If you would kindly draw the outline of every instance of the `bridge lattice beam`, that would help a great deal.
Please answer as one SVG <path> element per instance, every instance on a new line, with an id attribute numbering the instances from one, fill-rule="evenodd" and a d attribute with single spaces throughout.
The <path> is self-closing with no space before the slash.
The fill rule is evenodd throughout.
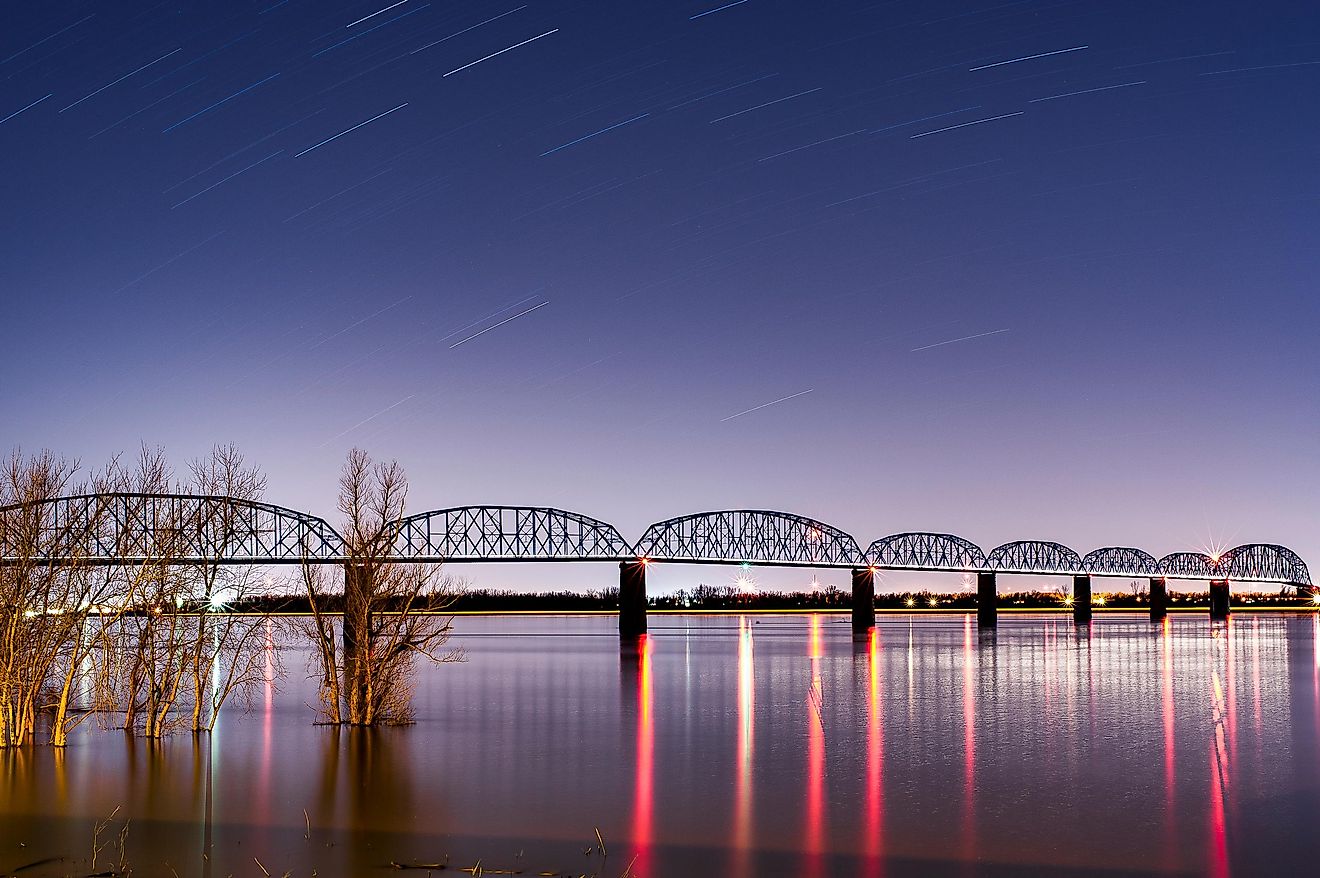
<path id="1" fill-rule="evenodd" d="M 277 506 L 225 496 L 115 492 L 54 498 L 0 508 L 0 563 L 58 564 L 250 564 L 257 565 L 332 561 L 344 558 L 344 541 L 328 523 L 318 517 Z"/>
<path id="2" fill-rule="evenodd" d="M 612 525 L 577 513 L 547 507 L 467 506 L 424 512 L 396 522 L 395 554 L 399 560 L 468 562 L 473 561 L 620 561 L 636 557 L 634 550 Z"/>
<path id="3" fill-rule="evenodd" d="M 856 567 L 866 566 L 866 560 L 853 537 L 837 528 L 816 520 L 787 513 L 762 510 L 728 510 L 694 514 L 664 521 L 650 526 L 635 546 L 638 556 L 651 560 L 693 563 L 745 563 L 770 566 Z"/>

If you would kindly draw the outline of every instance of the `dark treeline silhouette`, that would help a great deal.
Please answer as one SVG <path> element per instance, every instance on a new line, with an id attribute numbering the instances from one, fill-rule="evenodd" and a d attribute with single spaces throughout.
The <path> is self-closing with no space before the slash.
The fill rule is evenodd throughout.
<path id="1" fill-rule="evenodd" d="M 852 605 L 851 593 L 833 586 L 814 591 L 776 592 L 744 592 L 731 587 L 702 585 L 690 589 L 648 596 L 648 609 L 655 611 L 751 611 L 850 610 Z M 434 607 L 414 606 L 412 610 L 452 613 L 475 612 L 611 612 L 619 610 L 618 589 L 583 592 L 563 591 L 528 593 L 507 590 L 470 588 Z M 975 610 L 975 594 L 920 591 L 876 594 L 876 609 L 887 610 L 920 609 Z M 234 604 L 230 609 L 240 612 L 273 613 L 309 613 L 308 601 L 303 596 L 261 595 Z M 1070 605 L 1067 593 L 1034 591 L 999 594 L 1000 608 L 1037 609 L 1067 609 Z M 1309 598 L 1299 597 L 1291 590 L 1274 593 L 1239 593 L 1233 598 L 1239 606 L 1294 608 L 1314 606 Z M 1092 602 L 1101 607 L 1143 609 L 1150 605 L 1145 591 L 1127 591 L 1095 594 Z M 1168 600 L 1170 607 L 1204 607 L 1207 598 L 1204 592 L 1169 592 Z M 341 595 L 328 595 L 323 611 L 340 612 Z M 385 611 L 399 608 L 384 604 Z"/>

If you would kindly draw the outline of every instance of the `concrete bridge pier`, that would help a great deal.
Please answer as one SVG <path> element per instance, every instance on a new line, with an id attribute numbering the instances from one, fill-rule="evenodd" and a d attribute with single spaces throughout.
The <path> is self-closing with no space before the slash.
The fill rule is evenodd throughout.
<path id="1" fill-rule="evenodd" d="M 1212 620 L 1228 619 L 1230 612 L 1230 588 L 1228 579 L 1211 580 L 1209 587 L 1209 613 Z"/>
<path id="2" fill-rule="evenodd" d="M 1167 615 L 1167 587 L 1165 577 L 1154 577 L 1149 579 L 1149 615 L 1152 622 L 1162 621 Z"/>
<path id="3" fill-rule="evenodd" d="M 977 572 L 977 621 L 979 627 L 995 627 L 997 623 L 997 592 L 996 573 L 988 571 Z"/>
<path id="4" fill-rule="evenodd" d="M 636 559 L 620 562 L 619 601 L 619 628 L 620 638 L 626 640 L 647 634 L 646 562 Z"/>
<path id="5" fill-rule="evenodd" d="M 1073 615 L 1075 624 L 1088 624 L 1092 618 L 1092 584 L 1090 575 L 1075 575 L 1073 586 Z"/>
<path id="6" fill-rule="evenodd" d="M 851 582 L 852 586 L 852 632 L 855 640 L 866 639 L 875 624 L 874 589 L 874 568 L 852 568 Z"/>

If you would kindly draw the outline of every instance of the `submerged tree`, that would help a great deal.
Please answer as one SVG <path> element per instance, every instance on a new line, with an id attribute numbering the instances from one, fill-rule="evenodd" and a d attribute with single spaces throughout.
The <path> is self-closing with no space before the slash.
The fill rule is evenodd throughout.
<path id="1" fill-rule="evenodd" d="M 114 460 L 97 480 L 98 492 L 130 494 L 120 501 L 131 517 L 150 532 L 147 540 L 133 528 L 116 536 L 137 542 L 116 549 L 123 561 L 115 566 L 123 610 L 96 657 L 101 701 L 122 709 L 123 727 L 157 739 L 173 729 L 211 730 L 222 705 L 233 693 L 248 691 L 261 679 L 267 651 L 262 617 L 230 615 L 225 604 L 251 596 L 259 580 L 252 567 L 222 564 L 244 532 L 247 508 L 231 500 L 256 501 L 264 491 L 265 479 L 257 468 L 248 466 L 234 446 L 216 446 L 208 456 L 190 463 L 190 480 L 177 484 L 162 450 L 144 448 L 133 466 L 127 467 Z"/>
<path id="2" fill-rule="evenodd" d="M 189 654 L 189 675 L 191 679 L 191 730 L 208 732 L 214 727 L 220 708 L 233 694 L 247 695 L 265 677 L 266 665 L 276 657 L 262 639 L 269 616 L 229 613 L 228 606 L 255 597 L 263 583 L 256 568 L 249 565 L 226 565 L 221 562 L 244 535 L 244 509 L 227 502 L 205 503 L 199 526 L 203 536 L 199 543 L 204 553 L 203 562 L 190 570 L 194 579 L 191 597 L 193 642 Z M 213 447 L 210 455 L 190 462 L 190 489 L 201 495 L 256 501 L 263 497 L 267 479 L 257 466 L 249 466 L 235 445 Z"/>
<path id="3" fill-rule="evenodd" d="M 320 678 L 322 708 L 328 723 L 360 725 L 406 722 L 409 718 L 415 660 L 440 663 L 462 660 L 461 651 L 442 649 L 451 632 L 452 618 L 438 613 L 451 605 L 455 595 L 451 583 L 442 577 L 440 565 L 391 563 L 398 523 L 405 513 L 408 485 L 406 475 L 398 462 L 373 464 L 364 450 L 352 449 L 341 474 L 338 507 L 344 517 L 345 565 L 340 631 L 337 639 L 324 575 L 311 565 L 304 565 L 304 581 L 313 617 L 304 629 L 314 644 L 313 660 Z"/>
<path id="4" fill-rule="evenodd" d="M 87 609 L 78 592 L 83 570 L 44 563 L 51 556 L 74 555 L 79 551 L 79 534 L 64 521 L 57 521 L 48 502 L 66 491 L 79 468 L 77 462 L 57 457 L 48 450 L 29 457 L 15 449 L 3 463 L 0 481 L 0 552 L 6 560 L 0 567 L 0 747 L 32 742 L 35 736 L 38 716 L 50 694 L 52 681 L 59 677 L 59 662 L 63 658 L 76 664 L 78 657 L 69 650 Z M 60 713 L 61 729 L 67 715 Z M 67 705 L 67 693 L 59 700 Z"/>

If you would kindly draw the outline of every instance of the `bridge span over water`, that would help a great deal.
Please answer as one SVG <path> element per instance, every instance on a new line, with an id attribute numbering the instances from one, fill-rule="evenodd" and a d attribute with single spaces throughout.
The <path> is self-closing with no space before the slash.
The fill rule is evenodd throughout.
<path id="1" fill-rule="evenodd" d="M 1307 566 L 1293 550 L 1272 543 L 1242 544 L 1219 555 L 1182 551 L 1158 557 L 1140 548 L 1108 546 L 1082 554 L 1060 543 L 1040 540 L 1013 541 L 986 551 L 961 536 L 930 532 L 903 532 L 875 539 L 864 548 L 846 531 L 812 518 L 772 510 L 727 510 L 692 514 L 654 523 L 632 544 L 613 525 L 583 514 L 549 507 L 465 506 L 423 512 L 386 524 L 384 543 L 371 551 L 374 563 L 615 562 L 620 567 L 620 631 L 627 636 L 646 632 L 646 567 L 656 563 L 710 564 L 851 569 L 854 628 L 862 632 L 874 624 L 874 577 L 877 571 L 922 571 L 972 574 L 978 578 L 978 621 L 994 625 L 998 574 L 1072 576 L 1074 617 L 1081 623 L 1090 620 L 1092 577 L 1148 578 L 1153 619 L 1165 615 L 1167 579 L 1208 582 L 1212 617 L 1229 614 L 1230 581 L 1307 588 L 1313 584 Z M 355 564 L 363 558 L 324 518 L 284 507 L 231 497 L 176 494 L 106 493 L 61 497 L 0 508 L 0 565 L 210 565 Z"/>

